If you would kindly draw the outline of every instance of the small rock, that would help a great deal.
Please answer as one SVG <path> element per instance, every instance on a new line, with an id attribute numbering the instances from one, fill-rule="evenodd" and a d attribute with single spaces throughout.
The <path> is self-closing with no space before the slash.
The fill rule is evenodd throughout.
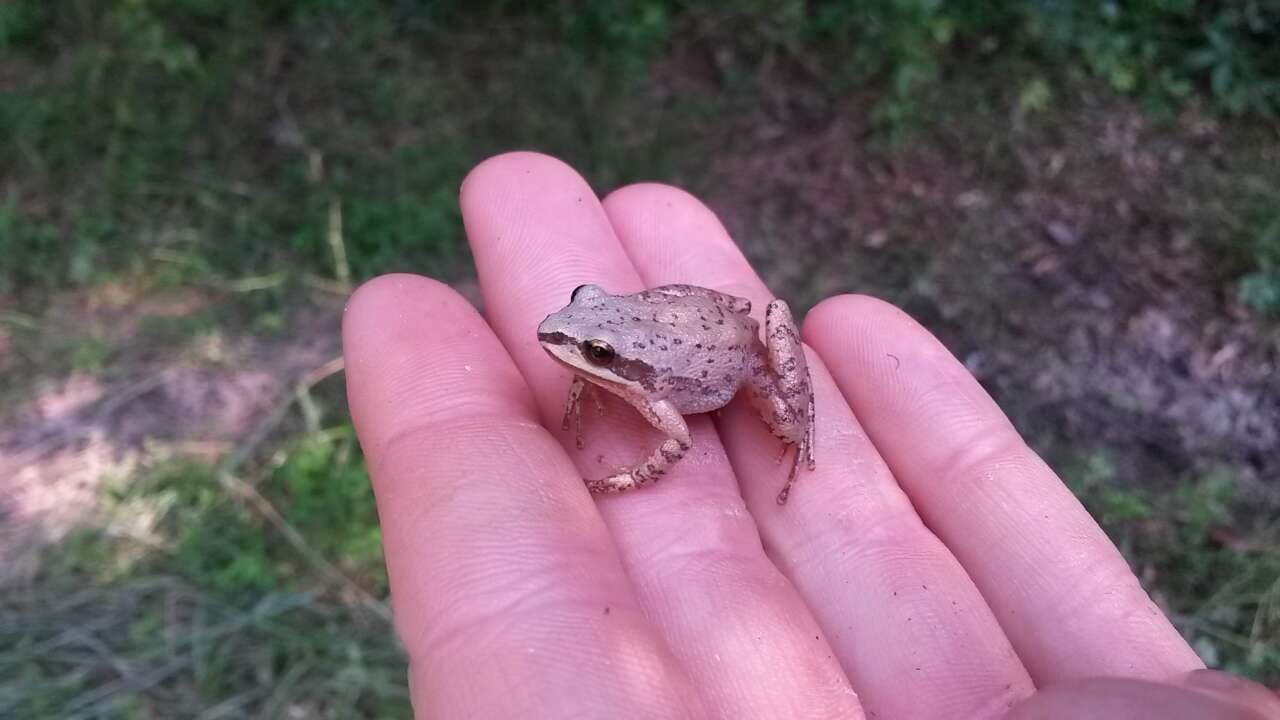
<path id="1" fill-rule="evenodd" d="M 981 208 L 988 207 L 990 203 L 989 198 L 981 190 L 970 190 L 959 194 L 954 198 L 954 206 L 960 209 Z"/>
<path id="2" fill-rule="evenodd" d="M 1064 223 L 1059 221 L 1051 221 L 1045 227 L 1045 231 L 1052 240 L 1062 246 L 1075 246 L 1079 241 L 1079 236 L 1071 227 Z"/>
<path id="3" fill-rule="evenodd" d="M 869 248 L 876 249 L 882 248 L 887 242 L 889 238 L 889 234 L 887 230 L 883 229 L 877 229 L 866 236 L 863 241 L 865 246 Z"/>

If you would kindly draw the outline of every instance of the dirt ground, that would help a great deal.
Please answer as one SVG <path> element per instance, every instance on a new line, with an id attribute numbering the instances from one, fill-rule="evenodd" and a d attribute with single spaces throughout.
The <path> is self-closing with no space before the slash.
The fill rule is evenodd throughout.
<path id="1" fill-rule="evenodd" d="M 1280 162 L 1280 142 L 1257 144 L 1192 113 L 1169 125 L 1153 123 L 1129 103 L 1086 97 L 1048 128 L 1011 113 L 991 118 L 991 126 L 939 123 L 892 156 L 869 149 L 857 112 L 833 112 L 791 85 L 743 119 L 717 166 L 708 199 L 776 292 L 805 307 L 833 293 L 856 292 L 880 296 L 904 307 L 942 338 L 995 396 L 1034 445 L 1062 463 L 1082 453 L 1107 452 L 1121 481 L 1159 488 L 1217 467 L 1231 472 L 1246 495 L 1280 508 L 1280 328 L 1236 303 L 1233 284 L 1217 271 L 1211 250 L 1231 228 L 1207 223 L 1236 177 Z"/>
<path id="2" fill-rule="evenodd" d="M 333 371 L 340 360 L 339 322 L 341 302 L 335 299 L 298 310 L 290 334 L 225 336 L 214 331 L 167 346 L 147 337 L 143 319 L 187 317 L 220 300 L 214 295 L 192 291 L 138 296 L 116 285 L 66 295 L 48 313 L 64 332 L 96 331 L 101 343 L 117 349 L 105 369 L 19 379 L 29 384 L 18 407 L 7 409 L 0 424 L 0 584 L 29 578 L 39 570 L 40 548 L 61 539 L 92 517 L 102 505 L 104 485 L 123 478 L 147 455 L 178 455 L 217 462 L 240 450 L 257 433 L 268 431 L 274 409 L 290 399 L 296 385 L 314 375 Z"/>

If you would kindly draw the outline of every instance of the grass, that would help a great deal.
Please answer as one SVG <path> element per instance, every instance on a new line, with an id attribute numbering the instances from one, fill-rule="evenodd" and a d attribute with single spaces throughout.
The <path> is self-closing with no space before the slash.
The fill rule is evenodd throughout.
<path id="1" fill-rule="evenodd" d="M 1264 118 L 1276 108 L 1276 47 L 1251 29 L 1248 8 L 1273 18 L 1271 5 L 1228 2 L 1203 11 L 1190 3 L 1141 2 L 1111 17 L 1073 3 L 967 5 L 909 1 L 857 8 L 838 2 L 742 3 L 731 10 L 672 0 L 608 0 L 587 5 L 335 0 L 70 0 L 64 3 L 17 0 L 0 7 L 0 318 L 16 352 L 0 359 L 5 405 L 11 406 L 42 377 L 125 374 L 148 351 L 200 354 L 201 341 L 239 334 L 286 336 L 301 298 L 314 289 L 339 292 L 376 273 L 403 270 L 454 278 L 467 263 L 455 193 L 466 169 L 491 153 L 514 148 L 541 149 L 569 160 L 602 190 L 634 179 L 660 179 L 700 190 L 720 141 L 715 126 L 761 102 L 760 68 L 816 68 L 831 99 L 854 87 L 866 96 L 874 146 L 887 155 L 911 140 L 940 87 L 976 88 L 948 74 L 958 67 L 998 67 L 1022 114 L 1039 117 L 1056 113 L 1074 86 L 1098 82 L 1143 99 L 1155 117 L 1187 105 Z M 388 592 L 372 495 L 335 380 L 282 409 L 262 434 L 214 465 L 156 445 L 137 468 L 109 485 L 106 514 L 51 550 L 35 583 L 0 597 L 0 715 L 32 718 L 313 716 L 379 718 L 408 716 L 404 664 L 380 599 Z M 1224 470 L 1186 478 L 1179 492 L 1159 496 L 1126 484 L 1105 451 L 1083 453 L 1064 475 L 1208 663 L 1257 678 L 1280 681 L 1280 571 L 1274 525 L 1252 520 Z M 1259 310 L 1280 312 L 1280 222 L 1268 168 L 1260 166 L 1205 189 L 1204 225 L 1232 229 L 1214 249 L 1243 300 Z M 112 286 L 134 296 L 196 289 L 211 301 L 192 313 L 144 315 L 133 332 L 59 313 L 65 298 L 92 297 Z M 883 276 L 901 288 L 927 282 L 919 249 L 889 244 Z M 1016 184 L 1018 164 L 1011 133 L 991 131 L 987 171 Z M 1007 124 L 1005 105 L 951 102 L 954 126 Z M 912 206 L 894 208 L 893 232 L 913 232 Z M 1062 76 L 1046 60 L 1086 69 Z"/>
<path id="2" fill-rule="evenodd" d="M 677 157 L 698 158 L 666 135 L 674 125 L 667 109 L 635 96 L 637 76 L 560 47 L 553 34 L 528 35 L 530 21 L 484 12 L 452 29 L 437 28 L 435 11 L 396 12 L 379 3 L 295 3 L 73 3 L 67 15 L 48 20 L 26 55 L 49 64 L 0 96 L 0 131 L 13 140 L 0 148 L 0 161 L 10 182 L 0 205 L 0 252 L 23 259 L 0 269 L 0 291 L 38 302 L 43 291 L 127 276 L 153 282 L 230 281 L 282 272 L 295 284 L 308 275 L 362 277 L 393 270 L 437 269 L 463 257 L 455 189 L 466 170 L 488 154 L 514 146 L 545 149 L 569 159 L 605 184 L 636 175 L 670 177 Z M 335 218 L 340 218 L 345 254 L 340 267 L 330 237 Z M 578 83 L 555 82 L 567 70 Z"/>
<path id="3" fill-rule="evenodd" d="M 312 591 L 273 590 L 253 595 L 251 603 L 231 603 L 167 574 L 85 589 L 45 587 L 40 594 L 7 596 L 2 607 L 6 648 L 0 661 L 6 679 L 0 683 L 0 711 L 11 717 L 41 718 L 254 717 L 316 716 L 329 717 L 408 717 L 403 661 L 385 622 L 369 619 Z M 21 630 L 11 624 L 20 618 Z"/>
<path id="4" fill-rule="evenodd" d="M 351 425 L 301 413 L 323 405 L 323 395 L 282 415 L 267 457 L 246 464 L 254 470 L 243 480 L 229 461 L 214 466 L 155 449 L 136 471 L 112 484 L 103 521 L 79 530 L 50 553 L 39 581 L 22 591 L 6 593 L 0 609 L 0 715 L 31 718 L 262 717 L 313 715 L 324 717 L 404 717 L 409 714 L 404 661 L 382 601 L 387 585 L 372 494 Z"/>
<path id="5" fill-rule="evenodd" d="M 1280 679 L 1280 526 L 1272 512 L 1260 511 L 1237 496 L 1238 487 L 1227 468 L 1184 480 L 1170 492 L 1137 489 L 1123 483 L 1106 451 L 1085 454 L 1064 473 L 1069 485 L 1124 553 L 1149 591 L 1209 666 L 1272 683 Z"/>
<path id="6" fill-rule="evenodd" d="M 82 530 L 52 553 L 41 581 L 25 591 L 5 593 L 0 612 L 0 714 L 31 718 L 266 717 L 307 714 L 325 717 L 405 717 L 408 713 L 405 665 L 384 609 L 360 601 L 387 592 L 376 520 L 365 469 L 350 426 L 342 422 L 284 434 L 248 481 L 256 496 L 283 510 L 286 520 L 278 519 L 218 476 L 228 470 L 156 452 L 139 471 L 113 486 L 106 523 Z M 1280 675 L 1280 526 L 1265 515 L 1244 526 L 1230 477 L 1220 473 L 1187 480 L 1173 493 L 1158 494 L 1124 486 L 1104 450 L 1083 455 L 1063 475 L 1122 550 L 1158 601 L 1210 666 L 1274 682 Z"/>

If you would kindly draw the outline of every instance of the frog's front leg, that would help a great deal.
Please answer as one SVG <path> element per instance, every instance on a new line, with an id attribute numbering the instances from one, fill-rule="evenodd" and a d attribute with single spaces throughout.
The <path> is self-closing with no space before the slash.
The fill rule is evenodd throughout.
<path id="1" fill-rule="evenodd" d="M 815 465 L 813 453 L 815 412 L 811 380 L 799 334 L 787 304 L 781 300 L 773 300 L 766 309 L 766 356 L 753 371 L 748 381 L 752 403 L 775 435 L 788 444 L 796 446 L 796 453 L 786 482 L 776 499 L 780 505 L 786 502 L 802 459 L 811 471 Z"/>
<path id="2" fill-rule="evenodd" d="M 581 376 L 575 375 L 573 378 L 566 403 L 565 411 L 562 423 L 562 430 L 568 431 L 572 420 L 575 426 L 575 443 L 577 448 L 582 449 L 584 445 L 582 430 L 581 411 L 581 396 L 587 384 Z"/>
<path id="3" fill-rule="evenodd" d="M 633 406 L 655 427 L 668 436 L 643 462 L 627 470 L 599 480 L 587 481 L 588 489 L 594 493 L 615 493 L 642 487 L 657 481 L 671 465 L 680 460 L 691 445 L 688 427 L 683 417 L 673 404 L 667 400 L 649 401 L 642 398 L 632 401 Z"/>

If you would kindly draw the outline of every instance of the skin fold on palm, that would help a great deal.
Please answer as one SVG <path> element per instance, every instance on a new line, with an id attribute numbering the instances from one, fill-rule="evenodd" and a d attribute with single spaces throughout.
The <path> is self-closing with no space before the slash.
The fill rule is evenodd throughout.
<path id="1" fill-rule="evenodd" d="M 718 414 L 686 417 L 691 448 L 660 483 L 630 493 L 592 497 L 583 482 L 662 442 L 650 423 L 612 396 L 578 448 L 573 433 L 560 431 L 571 375 L 539 346 L 533 330 L 580 285 L 593 283 L 620 294 L 671 284 L 694 284 L 748 299 L 763 310 L 773 298 L 711 211 L 680 189 L 653 184 L 624 187 L 600 201 L 579 174 L 552 157 L 516 152 L 490 159 L 473 170 L 461 188 L 461 208 L 483 295 L 484 317 L 448 286 L 416 275 L 385 275 L 358 289 L 345 310 L 344 340 L 350 404 L 377 496 L 398 632 L 408 652 L 414 708 L 420 717 L 843 718 L 996 718 L 1060 698 L 1103 697 L 1078 683 L 1101 675 L 1141 697 L 1151 687 L 1183 688 L 1221 709 L 1237 701 L 1186 681 L 1202 664 L 1137 582 L 1120 554 L 1054 473 L 1030 450 L 980 386 L 928 331 L 888 304 L 858 295 L 830 298 L 810 311 L 801 328 L 816 402 L 819 461 L 781 507 L 774 498 L 789 469 L 777 462 L 780 444 L 744 397 Z M 1266 718 L 1266 690 L 1255 691 L 1237 717 Z"/>

